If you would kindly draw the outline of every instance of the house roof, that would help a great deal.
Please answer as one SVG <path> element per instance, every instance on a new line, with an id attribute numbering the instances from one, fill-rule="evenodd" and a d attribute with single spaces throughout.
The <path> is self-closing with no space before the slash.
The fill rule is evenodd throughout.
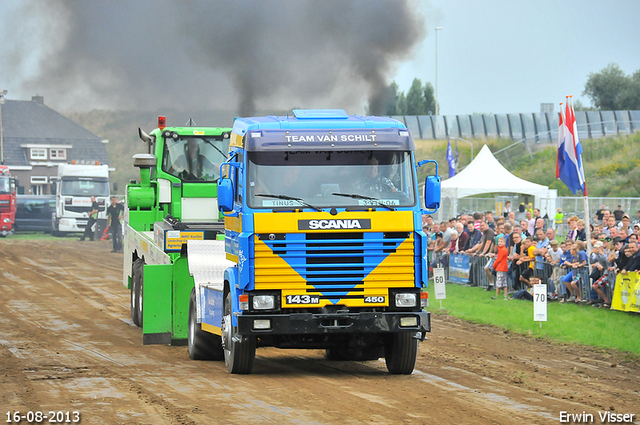
<path id="1" fill-rule="evenodd" d="M 29 161 L 27 150 L 21 147 L 26 144 L 35 145 L 70 145 L 73 149 L 67 149 L 67 156 L 66 161 L 98 161 L 105 164 L 109 164 L 109 160 L 106 147 L 101 138 L 45 105 L 41 97 L 36 96 L 32 101 L 7 100 L 1 107 L 4 141 L 4 163 L 9 166 L 28 165 L 34 161 Z"/>

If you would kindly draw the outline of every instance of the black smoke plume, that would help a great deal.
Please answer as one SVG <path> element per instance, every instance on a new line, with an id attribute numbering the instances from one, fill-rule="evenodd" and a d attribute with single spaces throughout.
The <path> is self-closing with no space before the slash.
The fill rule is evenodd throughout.
<path id="1" fill-rule="evenodd" d="M 382 93 L 400 62 L 412 55 L 414 47 L 425 37 L 424 19 L 410 0 L 227 0 L 223 1 L 177 0 L 30 0 L 13 9 L 9 20 L 14 23 L 3 31 L 7 54 L 0 75 L 20 92 L 44 95 L 47 103 L 69 111 L 98 108 L 155 110 L 160 107 L 230 110 L 246 116 L 261 110 L 285 110 L 294 107 L 335 107 L 361 111 L 366 102 L 374 114 L 382 114 Z M 10 36 L 11 28 L 22 28 L 23 36 Z M 27 35 L 24 28 L 32 29 Z"/>

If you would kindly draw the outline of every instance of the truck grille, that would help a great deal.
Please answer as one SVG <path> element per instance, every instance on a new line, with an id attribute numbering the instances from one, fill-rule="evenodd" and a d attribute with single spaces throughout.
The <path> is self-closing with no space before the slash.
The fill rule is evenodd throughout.
<path id="1" fill-rule="evenodd" d="M 309 293 L 320 293 L 322 298 L 363 298 L 356 292 L 365 292 L 367 288 L 383 288 L 414 285 L 414 266 L 415 260 L 413 234 L 409 232 L 356 232 L 328 233 L 301 233 L 281 235 L 257 235 L 255 254 L 255 277 L 256 289 L 294 289 Z"/>
<path id="2" fill-rule="evenodd" d="M 65 210 L 70 212 L 81 213 L 87 213 L 93 210 L 91 206 L 65 206 Z"/>
<path id="3" fill-rule="evenodd" d="M 10 201 L 8 200 L 0 200 L 0 213 L 5 212 L 10 212 L 11 206 Z"/>

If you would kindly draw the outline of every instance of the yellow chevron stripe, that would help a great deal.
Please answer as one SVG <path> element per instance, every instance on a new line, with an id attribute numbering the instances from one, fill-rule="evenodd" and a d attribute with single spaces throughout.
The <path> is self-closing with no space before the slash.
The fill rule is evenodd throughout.
<path id="1" fill-rule="evenodd" d="M 254 228 L 256 233 L 332 233 L 347 232 L 351 230 L 345 229 L 303 230 L 298 230 L 298 220 L 305 220 L 321 219 L 330 220 L 365 219 L 371 219 L 371 228 L 363 231 L 382 232 L 402 231 L 413 232 L 413 215 L 411 211 L 360 211 L 341 212 L 334 216 L 327 212 L 278 213 L 273 213 L 270 211 L 263 213 L 254 213 Z"/>

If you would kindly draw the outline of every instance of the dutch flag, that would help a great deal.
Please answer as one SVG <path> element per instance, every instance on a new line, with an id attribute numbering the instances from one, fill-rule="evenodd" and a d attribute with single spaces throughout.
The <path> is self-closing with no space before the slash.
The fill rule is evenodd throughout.
<path id="1" fill-rule="evenodd" d="M 558 151 L 557 158 L 556 177 L 563 181 L 574 195 L 579 190 L 583 191 L 584 196 L 587 196 L 587 191 L 582 160 L 582 147 L 578 135 L 576 120 L 571 97 L 567 95 L 567 101 L 564 114 L 561 107 L 558 136 Z"/>

